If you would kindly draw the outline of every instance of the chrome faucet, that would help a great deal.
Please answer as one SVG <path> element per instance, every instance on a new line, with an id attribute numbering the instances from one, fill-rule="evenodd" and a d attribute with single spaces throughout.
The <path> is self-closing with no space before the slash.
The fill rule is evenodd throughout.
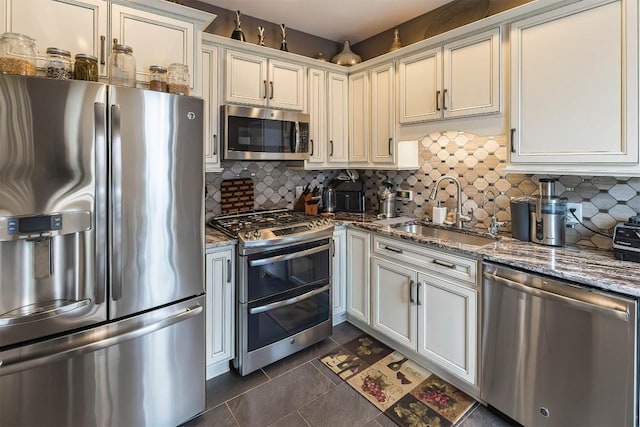
<path id="1" fill-rule="evenodd" d="M 490 194 L 494 197 L 492 198 L 493 204 L 493 212 L 488 230 L 492 234 L 497 235 L 499 232 L 499 227 L 504 225 L 504 222 L 497 221 L 496 212 L 496 199 L 498 196 L 492 190 L 488 190 L 483 193 L 483 208 L 486 204 L 486 198 L 487 194 Z"/>
<path id="2" fill-rule="evenodd" d="M 471 221 L 471 217 L 462 215 L 461 187 L 461 185 L 458 179 L 452 176 L 446 175 L 439 177 L 429 195 L 429 199 L 434 200 L 436 199 L 440 183 L 444 180 L 449 180 L 453 182 L 456 186 L 456 197 L 457 201 L 456 220 L 456 226 L 459 228 L 463 228 L 463 223 L 466 222 Z"/>

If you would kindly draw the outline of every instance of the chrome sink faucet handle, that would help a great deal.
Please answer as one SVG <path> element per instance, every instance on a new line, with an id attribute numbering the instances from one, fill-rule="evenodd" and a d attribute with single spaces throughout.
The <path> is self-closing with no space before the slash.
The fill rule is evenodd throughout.
<path id="1" fill-rule="evenodd" d="M 429 200 L 435 200 L 440 186 L 441 182 L 445 180 L 449 180 L 453 182 L 456 186 L 456 224 L 458 228 L 463 228 L 464 221 L 465 222 L 471 221 L 471 217 L 469 216 L 462 215 L 461 187 L 459 180 L 455 177 L 447 175 L 444 175 L 437 179 L 429 196 Z"/>
<path id="2" fill-rule="evenodd" d="M 487 200 L 487 194 L 491 194 L 493 196 L 492 200 L 493 204 L 493 213 L 491 219 L 490 225 L 487 230 L 492 234 L 497 235 L 499 232 L 499 227 L 504 225 L 504 222 L 497 221 L 496 212 L 496 199 L 498 196 L 493 191 L 489 189 L 483 193 L 483 207 L 486 206 Z"/>

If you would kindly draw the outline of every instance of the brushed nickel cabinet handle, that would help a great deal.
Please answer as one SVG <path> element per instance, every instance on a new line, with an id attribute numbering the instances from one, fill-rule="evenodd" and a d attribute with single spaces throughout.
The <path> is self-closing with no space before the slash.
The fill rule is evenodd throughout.
<path id="1" fill-rule="evenodd" d="M 420 289 L 422 284 L 419 280 L 417 283 L 417 290 L 416 294 L 417 304 L 418 306 L 421 305 L 420 296 Z"/>
<path id="2" fill-rule="evenodd" d="M 313 156 L 314 152 L 314 143 L 313 139 L 310 139 L 311 148 L 310 151 L 310 156 Z"/>
<path id="3" fill-rule="evenodd" d="M 105 65 L 105 51 L 106 37 L 102 35 L 101 37 L 100 35 L 100 44 L 101 42 L 100 49 L 100 63 L 101 65 Z"/>
<path id="4" fill-rule="evenodd" d="M 432 262 L 433 263 L 437 265 L 438 265 L 452 269 L 456 269 L 456 265 L 451 263 L 444 262 L 437 259 L 433 259 Z"/>
<path id="5" fill-rule="evenodd" d="M 328 141 L 330 142 L 330 156 L 333 156 L 334 152 L 334 147 L 333 142 L 332 140 Z"/>
<path id="6" fill-rule="evenodd" d="M 436 91 L 436 98 L 435 96 L 436 104 L 436 111 L 440 111 L 439 102 L 440 95 L 441 91 L 437 90 L 439 91 Z"/>
<path id="7" fill-rule="evenodd" d="M 442 98 L 443 110 L 447 110 L 446 103 L 446 99 L 447 89 L 444 89 Z"/>
<path id="8" fill-rule="evenodd" d="M 410 280 L 409 285 L 409 297 L 410 303 L 415 303 L 415 301 L 413 296 L 413 292 L 414 281 L 412 280 Z"/>
<path id="9" fill-rule="evenodd" d="M 273 81 L 270 81 L 270 98 L 268 99 L 273 99 L 274 95 L 274 86 Z"/>
<path id="10" fill-rule="evenodd" d="M 392 155 L 393 147 L 393 138 L 390 137 L 389 140 L 389 157 L 393 156 Z"/>
<path id="11" fill-rule="evenodd" d="M 212 135 L 213 143 L 213 155 L 216 156 L 217 156 L 217 135 L 215 134 Z"/>
<path id="12" fill-rule="evenodd" d="M 403 253 L 402 249 L 398 249 L 387 245 L 388 246 L 384 246 L 384 249 L 388 250 L 395 253 L 401 254 Z"/>
<path id="13" fill-rule="evenodd" d="M 231 283 L 231 259 L 227 259 L 227 283 Z"/>
<path id="14" fill-rule="evenodd" d="M 263 99 L 266 99 L 267 97 L 268 89 L 267 85 L 267 81 L 265 80 L 263 80 L 264 86 L 264 92 Z"/>

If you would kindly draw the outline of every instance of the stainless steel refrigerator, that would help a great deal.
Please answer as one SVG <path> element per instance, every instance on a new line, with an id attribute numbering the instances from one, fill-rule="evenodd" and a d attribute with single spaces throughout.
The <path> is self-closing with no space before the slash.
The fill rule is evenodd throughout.
<path id="1" fill-rule="evenodd" d="M 203 102 L 195 98 L 87 82 L 0 75 L 0 426 L 54 425 L 59 426 L 174 426 L 205 410 L 203 235 Z"/>

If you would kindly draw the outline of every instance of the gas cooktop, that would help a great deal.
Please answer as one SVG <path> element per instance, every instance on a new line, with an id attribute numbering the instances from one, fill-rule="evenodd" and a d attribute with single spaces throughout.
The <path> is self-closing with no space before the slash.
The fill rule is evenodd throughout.
<path id="1" fill-rule="evenodd" d="M 255 246 L 261 246 L 271 243 L 293 243 L 307 240 L 321 232 L 331 233 L 333 229 L 333 222 L 326 218 L 308 216 L 301 212 L 284 209 L 263 211 L 246 211 L 212 218 L 207 224 L 234 238 L 238 238 L 242 247 Z"/>

